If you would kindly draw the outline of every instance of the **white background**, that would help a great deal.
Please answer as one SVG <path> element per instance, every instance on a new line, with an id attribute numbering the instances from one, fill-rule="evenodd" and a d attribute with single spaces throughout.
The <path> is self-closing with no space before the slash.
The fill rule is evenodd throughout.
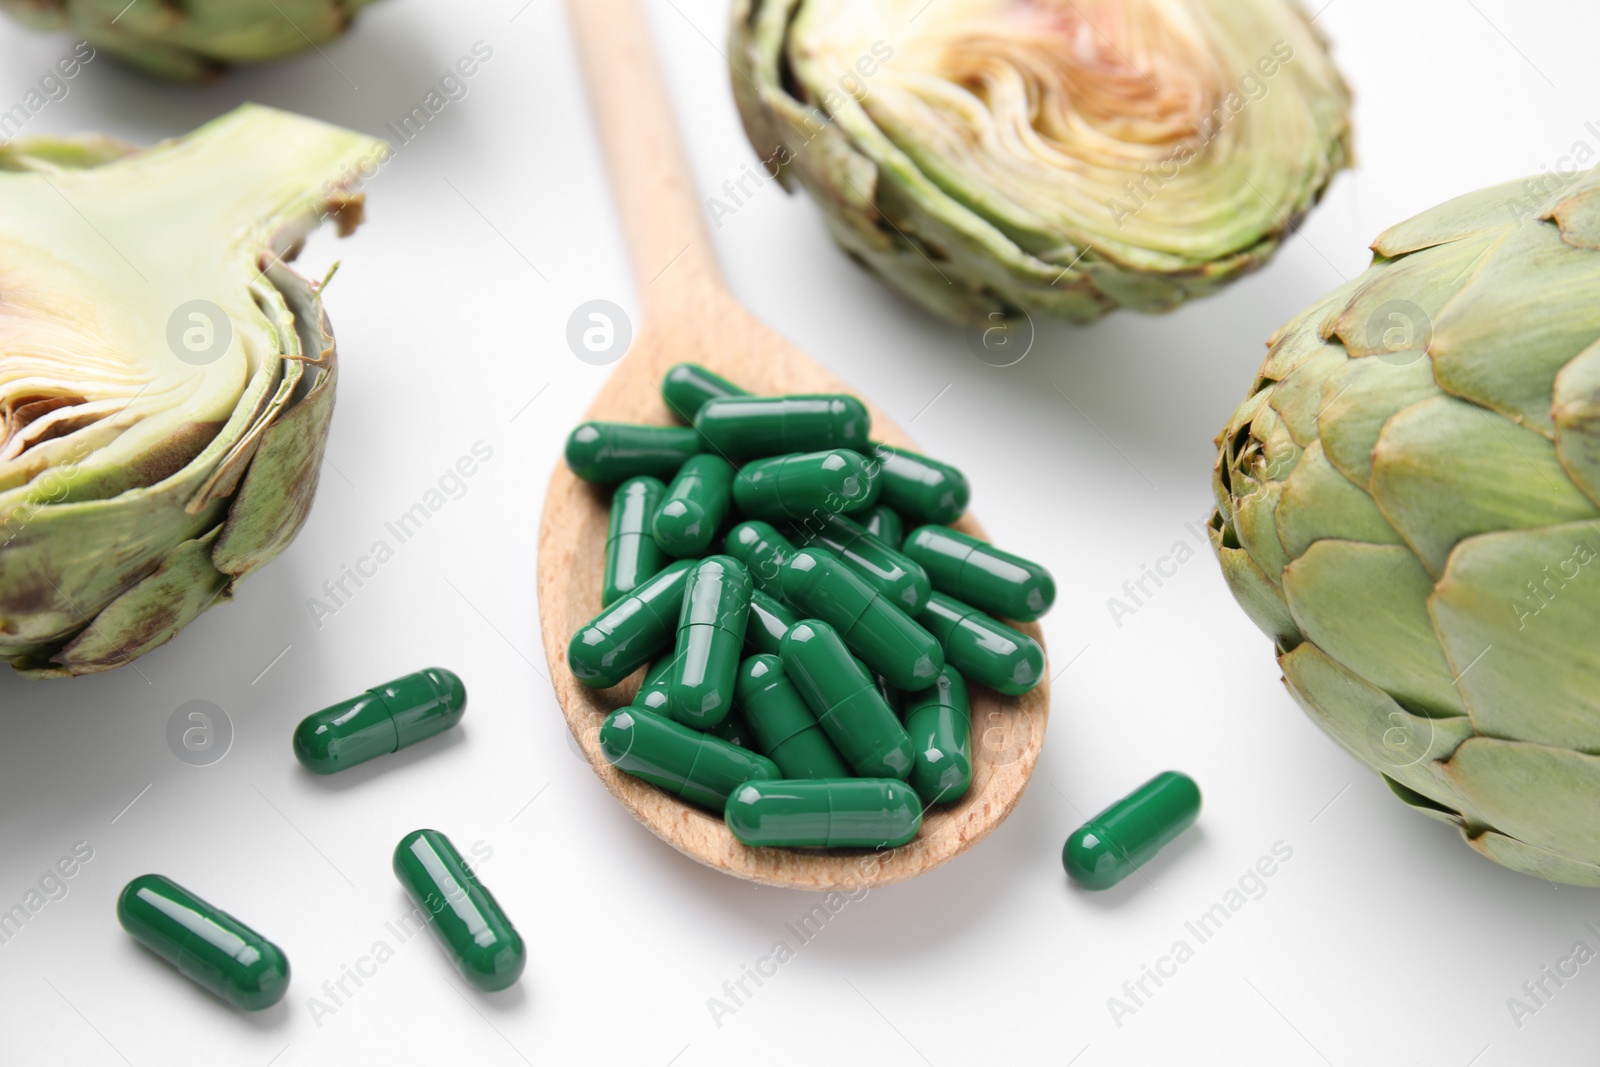
<path id="1" fill-rule="evenodd" d="M 877 1063 L 1482 1065 L 1591 1062 L 1600 966 L 1586 967 L 1519 1028 L 1506 1001 L 1600 926 L 1600 897 L 1501 870 L 1401 803 L 1302 716 L 1280 685 L 1268 642 L 1237 609 L 1195 532 L 1208 507 L 1213 436 L 1244 393 L 1273 328 L 1366 263 L 1365 245 L 1384 227 L 1457 193 L 1553 166 L 1600 116 L 1599 10 L 1578 0 L 1333 0 L 1319 16 L 1358 95 L 1359 170 L 1345 176 L 1267 271 L 1165 318 L 1120 314 L 1087 329 L 1046 325 L 1024 363 L 1000 370 L 973 359 L 960 331 L 925 318 L 864 276 L 829 244 L 813 206 L 769 184 L 714 233 L 737 296 L 973 478 L 976 510 L 998 539 L 1053 568 L 1063 595 L 1044 625 L 1056 680 L 1050 731 L 1036 778 L 1008 823 L 945 869 L 853 902 L 719 1026 L 706 1003 L 770 948 L 817 898 L 743 884 L 683 859 L 632 821 L 575 755 L 547 684 L 534 592 L 539 501 L 565 435 L 609 371 L 576 360 L 563 340 L 570 311 L 596 297 L 636 307 L 561 8 L 550 0 L 382 0 L 341 43 L 201 89 L 153 84 L 99 58 L 29 124 L 29 132 L 101 130 L 142 142 L 177 134 L 250 99 L 381 134 L 479 39 L 494 49 L 464 99 L 450 104 L 369 186 L 369 223 L 350 241 L 318 238 L 301 261 L 309 274 L 344 259 L 327 301 L 342 344 L 339 401 L 316 510 L 293 548 L 167 647 L 111 674 L 38 684 L 0 675 L 0 909 L 20 900 L 78 840 L 94 857 L 0 952 L 0 1064 L 54 1064 L 609 1063 L 637 1065 L 817 1062 L 830 1056 Z M 528 941 L 528 971 L 512 993 L 467 992 L 430 937 L 398 945 L 384 927 L 408 908 L 388 865 L 395 841 L 420 825 L 493 850 L 479 871 Z M 128 878 L 162 871 L 280 942 L 294 964 L 286 1000 L 256 1017 L 228 1010 L 138 947 L 117 927 L 113 901 Z M 455 734 L 325 781 L 302 772 L 288 748 L 292 726 L 310 710 L 433 662 L 459 671 L 472 697 Z M 1194 774 L 1206 792 L 1200 828 L 1115 892 L 1092 896 L 1069 886 L 1058 862 L 1062 840 L 1083 817 L 1168 766 Z M 754 162 L 728 95 L 719 0 L 658 0 L 651 16 L 698 181 L 708 191 Z M 334 616 L 315 626 L 308 602 L 480 439 L 494 458 Z M 1294 851 L 1255 898 L 1118 1027 L 1106 1002 L 1159 957 L 1277 841 Z M 164 729 L 175 708 L 194 699 L 219 705 L 234 727 L 232 750 L 212 766 L 190 767 L 170 752 Z M 0 25 L 0 108 L 21 97 L 71 41 Z M 1179 541 L 1196 554 L 1153 600 L 1115 626 L 1106 600 Z M 307 1000 L 384 939 L 396 952 L 334 1012 L 315 1019 Z"/>

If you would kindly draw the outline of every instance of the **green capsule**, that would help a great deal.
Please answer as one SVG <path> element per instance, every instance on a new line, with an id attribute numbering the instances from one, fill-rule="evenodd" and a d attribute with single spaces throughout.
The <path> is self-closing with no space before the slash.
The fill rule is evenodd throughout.
<path id="1" fill-rule="evenodd" d="M 735 709 L 706 733 L 734 745 L 752 751 L 757 751 L 758 747 L 751 729 L 743 716 Z"/>
<path id="2" fill-rule="evenodd" d="M 652 522 L 666 493 L 666 488 L 660 480 L 649 476 L 639 476 L 623 482 L 613 494 L 606 547 L 602 600 L 603 605 L 610 605 L 660 571 L 667 561 L 652 531 Z"/>
<path id="3" fill-rule="evenodd" d="M 864 530 L 886 546 L 899 546 L 904 540 L 904 525 L 900 515 L 887 505 L 879 503 L 857 514 Z M 881 476 L 876 481 L 880 487 L 883 483 Z"/>
<path id="4" fill-rule="evenodd" d="M 804 619 L 791 628 L 782 641 L 781 660 L 784 673 L 814 712 L 834 746 L 856 773 L 865 777 L 906 778 L 913 764 L 910 738 L 865 671 L 848 650 L 833 627 L 817 619 Z"/>
<path id="5" fill-rule="evenodd" d="M 826 548 L 847 563 L 856 573 L 907 613 L 913 615 L 920 611 L 931 591 L 930 577 L 920 564 L 869 534 L 861 525 L 842 515 L 824 514 L 807 520 L 796 526 L 796 538 L 802 545 Z"/>
<path id="6" fill-rule="evenodd" d="M 568 663 L 576 678 L 591 688 L 610 688 L 671 645 L 688 575 L 696 560 L 680 560 L 669 565 L 631 593 L 608 607 L 575 633 L 569 643 Z"/>
<path id="7" fill-rule="evenodd" d="M 883 675 L 892 685 L 910 692 L 932 685 L 946 659 L 937 639 L 838 558 L 815 549 L 802 549 L 785 564 L 781 575 L 785 599 L 800 611 L 828 623 L 839 632 L 847 646 L 873 670 Z"/>
<path id="8" fill-rule="evenodd" d="M 751 846 L 884 848 L 901 846 L 915 837 L 922 823 L 922 808 L 914 791 L 903 782 L 892 779 L 837 779 L 829 780 L 786 780 L 743 783 L 727 801 L 724 814 L 728 829 L 742 842 Z"/>
<path id="9" fill-rule="evenodd" d="M 679 470 L 654 516 L 652 529 L 656 543 L 668 554 L 679 558 L 704 555 L 729 510 L 734 469 L 727 460 L 717 455 L 703 453 L 689 458 Z"/>
<path id="10" fill-rule="evenodd" d="M 1091 890 L 1105 890 L 1115 885 L 1142 866 L 1198 819 L 1202 797 L 1196 783 L 1183 773 L 1170 771 L 1161 773 L 1086 822 L 1069 836 L 1063 851 L 1063 864 L 1068 875 L 1081 887 Z"/>
<path id="11" fill-rule="evenodd" d="M 965 678 L 979 682 L 1007 695 L 1020 695 L 1033 689 L 1043 677 L 1045 662 L 1043 649 L 1030 637 L 1002 623 L 979 610 L 936 591 L 917 618 L 938 640 L 949 664 L 957 668 Z"/>
<path id="12" fill-rule="evenodd" d="M 904 711 L 908 697 L 906 692 L 892 685 L 883 675 L 870 671 L 858 658 L 857 661 L 872 679 L 875 686 L 886 704 L 895 715 L 903 721 Z"/>
<path id="13" fill-rule="evenodd" d="M 758 588 L 778 593 L 780 589 L 779 577 L 783 563 L 795 553 L 795 547 L 784 534 L 768 523 L 758 520 L 739 523 L 730 530 L 725 540 L 725 552 L 743 562 Z"/>
<path id="14" fill-rule="evenodd" d="M 602 422 L 587 422 L 579 425 L 569 436 L 565 451 L 566 461 L 577 476 L 591 482 L 614 484 L 635 476 L 652 476 L 663 480 L 670 479 L 687 459 L 701 451 L 701 440 L 697 432 L 689 428 L 651 426 Z"/>
<path id="15" fill-rule="evenodd" d="M 668 694 L 673 657 L 663 657 L 649 666 L 639 689 L 631 703 L 632 706 L 667 715 Z"/>
<path id="16" fill-rule="evenodd" d="M 913 742 L 914 766 L 908 781 L 926 804 L 954 802 L 966 793 L 971 783 L 970 735 L 971 723 L 968 693 L 964 679 L 954 667 L 945 666 L 934 685 L 925 690 L 908 696 L 903 717 L 904 725 Z"/>
<path id="17" fill-rule="evenodd" d="M 518 980 L 525 966 L 525 944 L 489 891 L 484 887 L 448 838 L 437 830 L 418 829 L 402 837 L 393 854 L 393 870 L 401 884 L 452 957 L 465 981 L 482 992 L 506 990 Z"/>
<path id="18" fill-rule="evenodd" d="M 668 709 L 673 719 L 701 730 L 711 729 L 732 710 L 737 672 L 745 639 L 752 586 L 746 567 L 728 555 L 716 555 L 697 562 L 690 573 L 683 596 L 677 632 L 677 650 L 668 688 Z"/>
<path id="19" fill-rule="evenodd" d="M 118 922 L 133 937 L 196 984 L 243 1011 L 259 1011 L 279 1002 L 288 987 L 290 966 L 281 949 L 229 915 L 197 897 L 162 875 L 146 874 L 130 881 L 117 899 Z"/>
<path id="20" fill-rule="evenodd" d="M 747 392 L 699 364 L 685 362 L 674 365 L 663 378 L 661 392 L 668 408 L 686 422 L 692 423 L 703 404 L 715 398 L 750 395 Z"/>
<path id="21" fill-rule="evenodd" d="M 859 399 L 846 395 L 796 395 L 776 397 L 739 396 L 711 399 L 700 408 L 693 422 L 708 449 L 737 460 L 842 448 L 863 451 L 869 446 L 870 416 Z"/>
<path id="22" fill-rule="evenodd" d="M 765 757 L 652 712 L 626 706 L 612 713 L 602 724 L 599 734 L 600 746 L 608 761 L 619 769 L 651 783 L 687 801 L 712 810 L 721 810 L 728 796 L 741 782 L 781 777 L 776 765 Z"/>
<path id="23" fill-rule="evenodd" d="M 925 525 L 913 531 L 904 541 L 903 553 L 924 567 L 935 588 L 973 606 L 1005 618 L 1031 622 L 1049 611 L 1056 594 L 1054 579 L 1046 568 L 958 531 L 939 525 Z"/>
<path id="24" fill-rule="evenodd" d="M 754 589 L 751 596 L 750 613 L 746 633 L 746 648 L 753 654 L 780 654 L 782 637 L 800 619 L 790 607 L 759 589 Z"/>
<path id="25" fill-rule="evenodd" d="M 878 480 L 882 486 L 882 502 L 910 521 L 929 523 L 949 523 L 960 517 L 965 511 L 971 494 L 966 477 L 954 467 L 904 449 L 874 442 L 870 454 L 878 467 Z"/>
<path id="26" fill-rule="evenodd" d="M 300 763 L 315 774 L 331 774 L 403 748 L 455 726 L 464 714 L 466 699 L 464 684 L 456 674 L 443 668 L 429 668 L 368 689 L 364 693 L 310 715 L 301 721 L 293 734 L 293 750 Z"/>
<path id="27" fill-rule="evenodd" d="M 868 461 L 856 452 L 841 449 L 752 461 L 742 468 L 734 482 L 733 493 L 738 508 L 744 515 L 773 520 L 802 520 L 818 512 L 847 512 L 871 505 L 876 491 L 874 473 Z"/>
<path id="28" fill-rule="evenodd" d="M 753 733 L 757 748 L 771 759 L 786 779 L 849 778 L 852 773 L 803 699 L 783 672 L 780 659 L 777 655 L 763 654 L 750 657 L 740 667 L 736 692 L 737 700 Z"/>

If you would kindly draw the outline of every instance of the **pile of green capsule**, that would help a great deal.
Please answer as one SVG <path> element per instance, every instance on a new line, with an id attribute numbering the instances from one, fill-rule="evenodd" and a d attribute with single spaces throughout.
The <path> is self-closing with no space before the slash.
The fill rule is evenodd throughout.
<path id="1" fill-rule="evenodd" d="M 1054 603 L 1055 584 L 1047 569 L 949 527 L 968 506 L 968 480 L 948 464 L 871 440 L 870 416 L 858 398 L 846 395 L 754 396 L 698 365 L 678 364 L 661 384 L 666 407 L 688 427 L 585 422 L 568 437 L 565 460 L 578 477 L 612 490 L 601 612 L 571 638 L 567 659 L 574 676 L 592 688 L 610 688 L 648 665 L 635 700 L 605 718 L 598 741 L 613 766 L 720 814 L 740 842 L 763 846 L 894 847 L 915 838 L 927 807 L 958 801 L 972 778 L 969 681 L 1015 696 L 1031 691 L 1044 675 L 1044 652 L 1037 642 L 1000 619 L 1037 620 Z"/>

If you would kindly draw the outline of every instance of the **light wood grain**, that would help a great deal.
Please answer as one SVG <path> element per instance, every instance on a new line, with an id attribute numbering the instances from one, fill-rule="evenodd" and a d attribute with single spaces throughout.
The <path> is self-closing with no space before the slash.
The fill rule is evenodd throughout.
<path id="1" fill-rule="evenodd" d="M 754 393 L 855 392 L 759 321 L 734 300 L 722 280 L 677 137 L 666 91 L 650 46 L 647 25 L 637 0 L 569 0 L 568 5 L 639 291 L 642 319 L 636 339 L 585 415 L 585 419 L 660 424 L 672 421 L 659 393 L 660 377 L 676 361 L 696 360 Z M 600 610 L 609 492 L 579 480 L 562 462 L 550 477 L 537 551 L 542 635 L 558 701 L 582 750 L 606 788 L 645 826 L 681 852 L 707 865 L 758 883 L 808 889 L 885 885 L 916 876 L 955 857 L 993 830 L 1014 808 L 1035 766 L 1049 716 L 1048 680 L 1022 698 L 1006 698 L 982 686 L 972 685 L 973 779 L 968 795 L 954 805 L 928 811 L 917 839 L 894 850 L 800 850 L 744 847 L 721 820 L 609 765 L 598 745 L 598 727 L 609 712 L 630 702 L 643 672 L 610 690 L 591 690 L 575 680 L 566 664 L 569 638 Z M 877 439 L 914 450 L 911 440 L 865 397 Z M 955 525 L 981 538 L 985 532 L 970 515 Z M 1040 640 L 1036 624 L 1018 627 Z"/>

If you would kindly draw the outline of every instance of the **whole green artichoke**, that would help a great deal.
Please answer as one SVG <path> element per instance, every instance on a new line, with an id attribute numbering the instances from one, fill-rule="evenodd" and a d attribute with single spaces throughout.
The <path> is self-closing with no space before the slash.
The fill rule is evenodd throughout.
<path id="1" fill-rule="evenodd" d="M 374 0 L 181 0 L 39 0 L 0 0 L 0 9 L 35 29 L 68 31 L 124 61 L 156 75 L 179 80 L 197 80 L 215 76 L 232 65 L 264 62 L 279 59 L 333 40 L 345 32 L 357 11 Z"/>
<path id="2" fill-rule="evenodd" d="M 733 88 L 748 135 L 767 174 L 808 189 L 844 249 L 910 298 L 944 317 L 971 323 L 1030 309 L 1085 322 L 1119 306 L 1154 312 L 1206 294 L 1265 262 L 1349 159 L 1349 93 L 1298 0 L 788 0 L 733 0 L 730 47 Z M 754 172 L 737 176 L 707 202 L 716 226 L 738 210 L 764 179 Z"/>
<path id="3" fill-rule="evenodd" d="M 1553 174 L 1479 191 L 1438 207 L 1379 235 L 1371 268 L 1280 330 L 1250 394 L 1218 439 L 1212 538 L 1233 593 L 1255 622 L 1275 639 L 1286 684 L 1311 717 L 1414 808 L 1456 825 L 1475 850 L 1506 866 L 1562 882 L 1600 886 L 1600 335 L 1600 171 L 1577 176 Z"/>
<path id="4" fill-rule="evenodd" d="M 161 644 L 284 548 L 305 521 L 316 484 L 334 399 L 335 349 L 317 286 L 285 267 L 305 236 L 331 214 L 346 233 L 360 221 L 362 202 L 353 187 L 383 159 L 383 142 L 282 112 L 246 105 L 182 138 L 144 150 L 103 138 L 21 140 L 0 147 L 0 659 L 34 675 L 78 674 L 118 667 Z"/>

